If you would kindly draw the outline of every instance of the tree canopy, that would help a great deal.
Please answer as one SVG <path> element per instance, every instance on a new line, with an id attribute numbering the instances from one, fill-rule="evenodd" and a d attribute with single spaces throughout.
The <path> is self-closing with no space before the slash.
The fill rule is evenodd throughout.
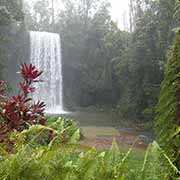
<path id="1" fill-rule="evenodd" d="M 26 11 L 27 27 L 32 30 L 45 31 L 50 31 L 60 33 L 62 40 L 62 51 L 64 67 L 65 98 L 68 107 L 77 106 L 107 106 L 116 111 L 121 113 L 125 117 L 130 117 L 134 119 L 144 119 L 149 120 L 153 119 L 154 114 L 161 83 L 164 76 L 164 64 L 166 64 L 166 52 L 171 45 L 175 33 L 171 30 L 178 26 L 178 20 L 173 20 L 178 17 L 176 12 L 179 6 L 177 0 L 161 0 L 157 1 L 147 0 L 137 0 L 131 1 L 130 6 L 131 27 L 129 31 L 124 31 L 120 30 L 117 24 L 112 21 L 110 13 L 110 3 L 105 0 L 96 1 L 92 0 L 81 1 L 83 0 L 74 1 L 64 0 L 64 4 L 63 8 L 55 13 L 55 21 L 52 26 L 52 5 L 50 1 L 46 1 L 38 0 L 34 5 L 31 11 Z M 29 9 L 27 3 L 25 8 Z"/>

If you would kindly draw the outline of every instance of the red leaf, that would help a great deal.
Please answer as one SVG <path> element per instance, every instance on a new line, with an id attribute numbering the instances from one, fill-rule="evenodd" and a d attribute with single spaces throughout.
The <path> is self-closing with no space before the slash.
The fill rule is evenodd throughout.
<path id="1" fill-rule="evenodd" d="M 26 83 L 20 83 L 21 89 L 24 94 L 27 94 L 35 92 L 36 89 L 33 87 L 29 87 L 31 86 L 24 84 Z"/>
<path id="2" fill-rule="evenodd" d="M 31 105 L 32 113 L 37 113 L 42 115 L 44 112 L 45 108 L 44 107 L 46 106 L 44 102 L 42 102 L 38 101 L 37 103 L 32 105 L 32 107 Z"/>
<path id="3" fill-rule="evenodd" d="M 38 81 L 39 76 L 43 73 L 42 71 L 38 71 L 35 66 L 31 65 L 33 64 L 28 65 L 24 63 L 22 66 L 21 73 L 26 82 L 30 83 L 34 82 L 38 82 L 39 80 Z"/>
<path id="4" fill-rule="evenodd" d="M 4 81 L 0 80 L 0 95 L 4 95 L 5 93 L 6 87 L 6 83 Z"/>
<path id="5" fill-rule="evenodd" d="M 4 81 L 0 81 L 0 97 L 2 97 L 1 107 L 0 112 L 4 120 L 3 126 L 4 124 L 6 128 L 7 126 L 7 132 L 6 130 L 5 134 L 9 132 L 14 130 L 21 131 L 27 128 L 28 128 L 27 123 L 32 124 L 46 124 L 46 119 L 42 116 L 44 116 L 45 105 L 44 102 L 37 101 L 39 102 L 32 104 L 31 103 L 32 99 L 28 95 L 29 93 L 33 93 L 36 89 L 32 86 L 32 83 L 38 82 L 42 81 L 38 78 L 42 73 L 42 71 L 38 71 L 35 66 L 31 65 L 33 64 L 28 65 L 24 63 L 21 68 L 21 74 L 24 79 L 24 81 L 20 83 L 20 87 L 19 94 L 15 95 L 10 98 L 4 96 L 4 95 L 6 88 L 6 84 Z M 7 136 L 2 136 L 5 137 Z"/>
<path id="6" fill-rule="evenodd" d="M 40 119 L 39 122 L 39 124 L 44 125 L 48 122 L 47 121 L 46 119 Z"/>

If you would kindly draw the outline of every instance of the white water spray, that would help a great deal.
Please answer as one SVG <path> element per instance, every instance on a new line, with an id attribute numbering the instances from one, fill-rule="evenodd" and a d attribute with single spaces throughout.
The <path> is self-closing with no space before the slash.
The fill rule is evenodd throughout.
<path id="1" fill-rule="evenodd" d="M 45 112 L 52 114 L 59 114 L 64 113 L 63 108 L 63 93 L 62 72 L 61 50 L 61 43 L 59 34 L 43 32 L 38 32 L 30 31 L 31 56 L 31 63 L 36 66 L 39 70 L 43 71 L 42 80 L 44 81 L 41 83 L 37 83 L 36 87 L 38 92 L 34 94 L 33 97 L 36 101 L 39 100 L 43 101 L 46 103 L 47 107 L 46 106 L 47 111 Z"/>

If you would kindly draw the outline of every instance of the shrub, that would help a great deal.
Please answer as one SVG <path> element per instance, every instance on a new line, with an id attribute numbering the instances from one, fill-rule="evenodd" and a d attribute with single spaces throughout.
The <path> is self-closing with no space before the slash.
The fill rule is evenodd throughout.
<path id="1" fill-rule="evenodd" d="M 0 131 L 0 142 L 3 142 L 7 137 L 9 132 L 18 131 L 22 131 L 25 129 L 29 128 L 29 125 L 40 124 L 44 125 L 46 122 L 46 120 L 44 116 L 44 110 L 45 104 L 42 102 L 38 101 L 37 103 L 33 102 L 32 98 L 28 95 L 35 92 L 36 90 L 33 84 L 41 81 L 39 78 L 42 73 L 42 71 L 38 71 L 35 66 L 31 65 L 24 64 L 21 66 L 21 70 L 20 73 L 22 77 L 22 81 L 19 83 L 20 87 L 19 92 L 18 94 L 11 97 L 8 97 L 6 93 L 6 84 L 4 81 L 0 81 L 0 95 L 2 102 L 1 100 L 0 109 L 0 115 L 3 120 L 3 123 L 1 124 Z"/>
<path id="2" fill-rule="evenodd" d="M 43 146 L 49 146 L 49 148 L 53 148 L 66 145 L 68 144 L 73 146 L 77 144 L 80 138 L 80 131 L 77 127 L 75 122 L 71 120 L 62 118 L 63 117 L 55 117 L 57 118 L 52 117 L 54 118 L 49 118 L 48 121 L 52 121 L 50 120 L 53 119 L 53 122 L 45 125 L 47 126 L 39 125 L 33 125 L 28 128 L 30 129 L 26 129 L 21 132 L 17 132 L 11 133 L 10 137 L 10 141 L 15 143 L 15 149 L 12 149 L 11 153 L 12 152 L 16 152 L 17 147 L 22 146 L 28 146 L 32 148 L 37 148 Z M 6 144 L 4 145 L 3 143 L 4 147 Z"/>

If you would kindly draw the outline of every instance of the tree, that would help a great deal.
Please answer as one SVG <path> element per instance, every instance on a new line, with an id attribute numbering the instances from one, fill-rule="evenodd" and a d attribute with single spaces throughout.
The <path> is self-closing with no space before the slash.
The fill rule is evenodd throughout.
<path id="1" fill-rule="evenodd" d="M 126 67 L 127 73 L 130 78 L 127 85 L 126 90 L 122 94 L 119 103 L 118 108 L 122 111 L 125 116 L 127 115 L 136 119 L 145 119 L 149 120 L 153 119 L 155 107 L 157 100 L 161 83 L 163 78 L 163 66 L 165 63 L 166 50 L 167 50 L 171 43 L 173 38 L 173 34 L 171 30 L 173 26 L 173 16 L 175 4 L 174 0 L 164 2 L 163 0 L 157 1 L 143 1 L 137 0 L 132 3 L 134 17 L 133 20 L 134 24 L 133 26 L 134 30 L 131 36 L 131 41 L 128 52 L 129 56 L 126 63 L 127 69 Z M 119 71 L 120 75 L 123 74 Z M 122 87 L 123 86 L 123 80 L 122 82 Z"/>
<path id="2" fill-rule="evenodd" d="M 34 6 L 32 11 L 27 14 L 29 20 L 27 25 L 33 30 L 52 31 L 60 34 L 62 41 L 62 48 L 64 79 L 65 101 L 69 102 L 77 106 L 104 105 L 116 109 L 117 112 L 122 113 L 124 117 L 141 120 L 152 120 L 154 116 L 155 108 L 164 74 L 164 64 L 166 64 L 166 51 L 170 46 L 174 37 L 172 30 L 174 27 L 173 17 L 175 8 L 175 0 L 161 0 L 157 1 L 149 0 L 130 0 L 130 10 L 131 32 L 122 32 L 112 20 L 109 11 L 110 3 L 105 0 L 63 0 L 64 5 L 62 10 L 56 13 L 53 31 L 51 21 L 52 13 L 51 4 L 46 1 L 39 0 Z"/>
<path id="3" fill-rule="evenodd" d="M 7 10 L 11 15 L 13 19 L 20 22 L 21 20 L 22 22 L 24 18 L 24 14 L 22 10 L 23 9 L 23 5 L 22 0 L 3 0 L 0 2 L 0 6 L 6 8 Z"/>
<path id="4" fill-rule="evenodd" d="M 173 30 L 176 32 L 178 32 L 180 27 L 180 23 L 179 25 L 180 19 L 180 1 L 178 0 L 176 0 L 176 4 L 174 16 L 175 24 L 175 26 Z"/>
<path id="5" fill-rule="evenodd" d="M 12 47 L 14 42 L 13 41 L 12 34 L 20 30 L 24 30 L 25 29 L 24 22 L 24 14 L 22 10 L 22 1 L 20 0 L 2 0 L 0 3 L 0 27 L 1 25 L 0 32 L 0 60 L 1 58 L 0 67 L 0 78 L 3 78 L 4 70 L 8 68 L 6 67 L 10 58 L 12 51 L 11 47 Z M 18 47 L 17 50 L 17 54 L 20 54 L 20 50 Z M 16 49 L 14 46 L 12 50 Z"/>
<path id="6" fill-rule="evenodd" d="M 54 23 L 53 20 L 52 13 L 52 9 L 48 0 L 39 0 L 34 3 L 34 4 L 25 2 L 27 3 L 25 4 L 26 14 L 26 24 L 28 28 L 28 29 L 32 30 L 41 31 L 52 31 L 52 23 Z"/>
<path id="7" fill-rule="evenodd" d="M 26 44 L 25 37 L 25 30 L 24 15 L 22 7 L 22 1 L 20 0 L 4 0 L 0 1 L 0 27 L 1 25 L 0 32 L 0 78 L 8 81 L 13 82 L 13 86 L 15 90 L 15 80 L 16 76 L 13 75 L 17 71 L 16 67 L 20 64 L 17 63 L 25 61 L 25 55 L 28 48 Z M 6 74 L 7 72 L 8 70 L 8 75 Z"/>
<path id="8" fill-rule="evenodd" d="M 109 97 L 104 93 L 112 94 L 111 81 L 111 74 L 110 69 L 111 65 L 110 58 L 107 54 L 105 47 L 105 37 L 108 32 L 110 27 L 111 21 L 109 13 L 109 3 L 102 0 L 98 2 L 96 1 L 88 0 L 86 1 L 79 1 L 75 3 L 71 1 L 65 1 L 65 9 L 60 15 L 60 21 L 56 25 L 56 32 L 61 32 L 62 42 L 62 49 L 63 57 L 65 64 L 73 71 L 77 73 L 71 76 L 77 76 L 78 82 L 76 81 L 78 90 L 74 90 L 74 92 L 78 92 L 81 94 L 73 96 L 80 97 L 76 101 L 78 105 L 91 105 L 101 103 L 105 101 L 105 97 Z M 70 75 L 68 70 L 68 73 L 65 77 Z M 69 95 L 68 91 L 64 91 Z M 82 77 L 79 79 L 78 77 Z M 66 83 L 66 79 L 64 82 Z"/>

